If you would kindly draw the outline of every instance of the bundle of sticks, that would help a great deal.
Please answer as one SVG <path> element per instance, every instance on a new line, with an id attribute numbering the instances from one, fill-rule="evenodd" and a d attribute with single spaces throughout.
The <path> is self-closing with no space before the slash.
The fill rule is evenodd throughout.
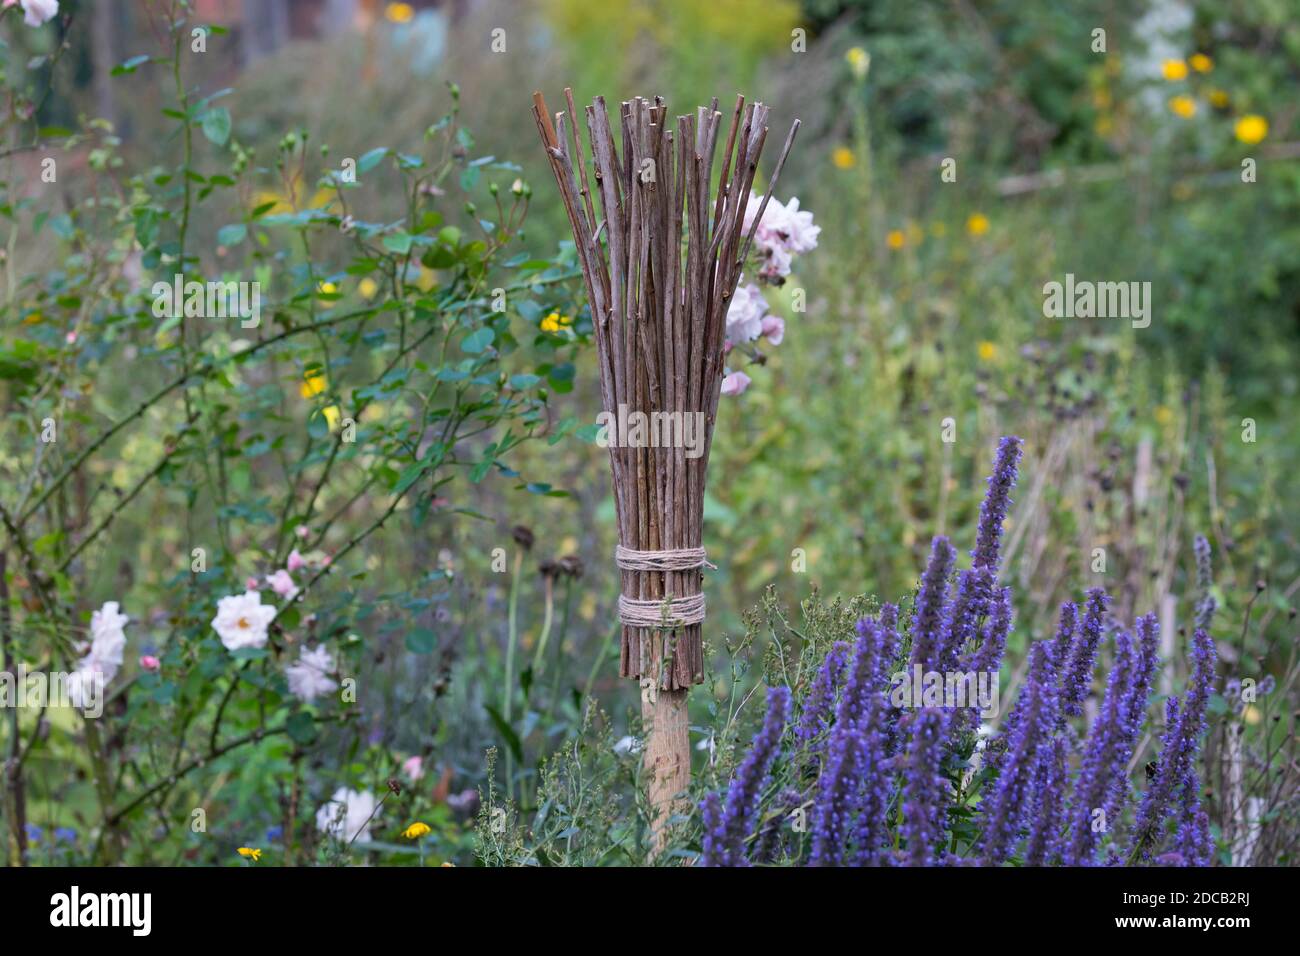
<path id="1" fill-rule="evenodd" d="M 584 110 L 593 174 L 590 181 L 572 91 L 565 89 L 568 112 L 550 113 L 540 92 L 534 94 L 533 112 L 569 219 L 591 306 L 603 406 L 615 418 L 640 411 L 654 440 L 675 429 L 677 441 L 609 442 L 620 546 L 616 558 L 621 574 L 621 675 L 676 691 L 703 681 L 702 523 L 706 473 L 724 370 L 724 335 L 727 312 L 756 230 L 800 124 L 795 119 L 757 210 L 747 209 L 767 132 L 768 107 L 737 98 L 719 169 L 714 166 L 722 117 L 717 102 L 671 121 L 663 97 L 622 102 L 618 143 L 601 96 Z M 701 448 L 686 449 L 682 436 L 688 418 L 702 428 Z"/>

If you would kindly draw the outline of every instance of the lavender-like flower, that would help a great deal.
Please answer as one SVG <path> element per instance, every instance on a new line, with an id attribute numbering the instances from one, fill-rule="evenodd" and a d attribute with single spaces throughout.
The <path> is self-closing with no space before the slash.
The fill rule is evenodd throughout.
<path id="1" fill-rule="evenodd" d="M 981 507 L 976 547 L 972 554 L 974 559 L 973 566 L 990 569 L 996 574 L 1000 559 L 999 551 L 1003 525 L 1011 502 L 1010 493 L 1016 482 L 1021 451 L 1022 440 L 1014 435 L 1001 438 L 995 458 L 993 471 L 987 480 L 988 489 Z"/>
<path id="2" fill-rule="evenodd" d="M 942 741 L 945 735 L 946 714 L 939 708 L 922 708 L 913 712 L 907 721 L 911 731 L 911 737 L 906 753 L 902 799 L 902 816 L 901 831 L 907 842 L 907 860 L 910 865 L 919 866 L 929 865 L 935 862 L 935 846 L 942 839 L 946 812 L 945 803 L 948 787 L 941 771 L 943 754 Z"/>
<path id="3" fill-rule="evenodd" d="M 1062 713 L 1067 717 L 1078 716 L 1082 711 L 1082 702 L 1090 685 L 1097 650 L 1103 631 L 1106 608 L 1109 598 L 1101 587 L 1088 591 L 1088 599 L 1082 624 L 1072 646 L 1069 663 L 1061 679 Z"/>
<path id="4" fill-rule="evenodd" d="M 912 628 L 911 663 L 920 665 L 926 670 L 938 670 L 943 632 L 945 598 L 956 555 L 946 537 L 938 536 L 933 539 L 930 559 L 921 581 Z"/>
<path id="5" fill-rule="evenodd" d="M 1053 737 L 1045 753 L 1040 752 L 1033 779 L 1034 811 L 1022 863 L 1027 866 L 1046 866 L 1059 851 L 1059 834 L 1065 815 L 1066 789 L 1068 785 L 1066 759 L 1066 745 L 1064 737 L 1058 733 Z"/>
<path id="6" fill-rule="evenodd" d="M 1063 675 L 1067 667 L 1067 663 L 1077 627 L 1078 607 L 1074 602 L 1066 602 L 1061 605 L 1058 627 L 1052 646 L 1053 656 L 1058 672 Z"/>
<path id="7" fill-rule="evenodd" d="M 1181 801 L 1182 809 L 1176 841 L 1177 849 L 1189 866 L 1208 866 L 1213 852 L 1213 841 L 1210 834 L 1208 816 L 1201 808 L 1199 796 L 1199 782 L 1194 771 L 1185 775 L 1181 790 Z"/>
<path id="8" fill-rule="evenodd" d="M 1167 709 L 1169 718 L 1156 771 L 1139 807 L 1135 823 L 1131 859 L 1146 858 L 1159 841 L 1160 833 L 1171 811 L 1176 788 L 1183 783 L 1193 767 L 1205 728 L 1205 715 L 1215 670 L 1216 655 L 1214 642 L 1203 629 L 1197 629 L 1193 636 L 1193 672 L 1180 707 L 1172 697 Z"/>
<path id="9" fill-rule="evenodd" d="M 1030 650 L 1028 679 L 1022 695 L 1026 702 L 1014 734 L 1010 739 L 1005 762 L 988 805 L 984 810 L 985 828 L 982 839 L 984 859 L 994 865 L 1004 862 L 1014 848 L 1025 809 L 1031 778 L 1041 750 L 1045 747 L 1055 727 L 1058 702 L 1051 654 L 1045 642 L 1034 643 Z"/>
<path id="10" fill-rule="evenodd" d="M 1013 611 L 1011 589 L 1003 587 L 993 608 L 991 621 L 985 630 L 982 642 L 972 657 L 969 668 L 962 668 L 979 673 L 988 673 L 996 675 L 1000 670 L 1007 637 L 1012 628 Z"/>
<path id="11" fill-rule="evenodd" d="M 790 714 L 790 691 L 786 686 L 768 688 L 767 698 L 768 708 L 762 727 L 753 740 L 749 751 L 730 783 L 726 801 L 720 817 L 715 817 L 712 839 L 706 841 L 705 865 L 730 866 L 746 865 L 744 842 L 750 834 L 761 794 L 769 778 L 772 765 L 779 751 L 780 740 Z M 711 807 L 705 813 L 712 813 Z"/>
<path id="12" fill-rule="evenodd" d="M 845 642 L 836 642 L 826 655 L 805 699 L 800 723 L 795 734 L 796 746 L 811 757 L 813 744 L 829 726 L 836 694 L 848 659 L 849 645 Z M 859 622 L 860 629 L 863 622 Z"/>
<path id="13" fill-rule="evenodd" d="M 826 766 L 820 778 L 812 822 L 812 846 L 810 860 L 812 866 L 838 866 L 843 864 L 845 844 L 854 803 L 855 777 L 859 745 L 859 731 L 855 724 L 837 721 L 831 735 Z"/>
<path id="14" fill-rule="evenodd" d="M 1113 824 L 1113 791 L 1117 779 L 1126 773 L 1128 760 L 1125 745 L 1129 733 L 1125 713 L 1128 692 L 1134 669 L 1132 639 L 1126 631 L 1115 634 L 1116 660 L 1109 677 L 1101 708 L 1087 740 L 1075 793 L 1075 804 L 1070 836 L 1065 846 L 1064 861 L 1069 865 L 1092 865 L 1098 838 L 1094 825 L 1097 811 L 1103 811 L 1103 827 L 1108 830 Z"/>

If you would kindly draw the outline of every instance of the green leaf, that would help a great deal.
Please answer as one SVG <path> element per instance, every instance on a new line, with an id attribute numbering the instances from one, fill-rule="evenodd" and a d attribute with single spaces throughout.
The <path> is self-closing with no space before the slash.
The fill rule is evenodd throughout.
<path id="1" fill-rule="evenodd" d="M 485 326 L 480 328 L 465 338 L 461 344 L 462 350 L 469 354 L 479 354 L 495 341 L 495 332 L 490 328 Z"/>
<path id="2" fill-rule="evenodd" d="M 242 242 L 247 233 L 247 227 L 241 223 L 237 223 L 223 226 L 218 230 L 217 237 L 218 243 L 223 246 L 232 246 Z"/>
<path id="3" fill-rule="evenodd" d="M 228 139 L 231 131 L 231 118 L 228 110 L 223 107 L 217 107 L 210 110 L 202 117 L 201 126 L 204 135 L 212 142 L 217 145 L 224 145 Z"/>
<path id="4" fill-rule="evenodd" d="M 409 252 L 412 244 L 412 236 L 404 230 L 401 230 L 385 236 L 382 242 L 383 246 L 390 251 L 403 256 Z"/>
<path id="5" fill-rule="evenodd" d="M 366 172 L 375 167 L 384 157 L 388 151 L 386 147 L 378 147 L 367 152 L 360 157 L 357 162 L 357 172 L 362 173 Z"/>
<path id="6" fill-rule="evenodd" d="M 522 747 L 519 737 L 512 727 L 504 719 L 496 709 L 490 705 L 484 704 L 485 708 L 497 730 L 505 740 L 516 761 L 522 763 Z"/>
<path id="7" fill-rule="evenodd" d="M 137 55 L 125 61 L 111 70 L 111 75 L 115 76 L 134 73 L 139 65 L 143 64 L 150 61 L 150 55 Z"/>
<path id="8" fill-rule="evenodd" d="M 406 649 L 414 654 L 423 655 L 432 653 L 436 646 L 436 636 L 432 630 L 427 628 L 417 628 L 406 633 L 405 642 Z"/>
<path id="9" fill-rule="evenodd" d="M 300 745 L 309 745 L 315 740 L 317 732 L 316 723 L 308 713 L 299 711 L 290 716 L 286 722 L 286 730 L 291 739 Z"/>

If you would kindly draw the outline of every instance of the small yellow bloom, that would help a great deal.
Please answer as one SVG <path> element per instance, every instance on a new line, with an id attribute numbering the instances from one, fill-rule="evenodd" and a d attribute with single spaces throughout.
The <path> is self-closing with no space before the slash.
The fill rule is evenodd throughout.
<path id="1" fill-rule="evenodd" d="M 891 249 L 896 250 L 901 249 L 906 243 L 905 235 L 902 230 L 895 229 L 888 232 L 886 239 L 887 246 Z"/>
<path id="2" fill-rule="evenodd" d="M 1243 716 L 1246 722 L 1252 726 L 1260 723 L 1262 716 L 1260 711 L 1254 704 L 1250 704 L 1244 709 Z"/>
<path id="3" fill-rule="evenodd" d="M 977 349 L 980 360 L 987 362 L 993 361 L 997 354 L 997 348 L 995 344 L 989 341 L 982 341 L 978 343 Z"/>
<path id="4" fill-rule="evenodd" d="M 572 318 L 561 314 L 557 312 L 553 312 L 544 318 L 540 324 L 540 329 L 545 332 L 552 333 L 557 333 L 563 328 L 569 327 L 572 323 Z"/>
<path id="5" fill-rule="evenodd" d="M 832 151 L 831 158 L 833 165 L 839 169 L 851 169 L 855 164 L 856 160 L 854 152 L 847 147 L 841 146 L 836 148 Z"/>
<path id="6" fill-rule="evenodd" d="M 1202 73 L 1210 72 L 1213 68 L 1213 61 L 1209 56 L 1201 53 L 1197 53 L 1192 55 L 1189 59 L 1190 66 L 1197 72 Z"/>
<path id="7" fill-rule="evenodd" d="M 1234 126 L 1234 134 L 1239 141 L 1249 145 L 1257 144 L 1267 137 L 1269 127 L 1267 120 L 1262 116 L 1255 114 L 1248 114 L 1238 119 Z"/>
<path id="8" fill-rule="evenodd" d="M 1192 97 L 1185 95 L 1180 95 L 1171 98 L 1168 102 L 1170 110 L 1176 115 L 1185 119 L 1190 118 L 1195 115 L 1197 108 L 1196 102 Z"/>
<path id="9" fill-rule="evenodd" d="M 417 821 L 409 826 L 402 834 L 406 839 L 414 840 L 431 832 L 431 828 L 424 823 Z"/>
<path id="10" fill-rule="evenodd" d="M 311 398 L 325 391 L 327 384 L 326 377 L 323 371 L 318 368 L 304 373 L 304 380 L 300 385 L 300 396 L 304 398 Z"/>
<path id="11" fill-rule="evenodd" d="M 318 283 L 318 288 L 320 292 L 328 295 L 337 293 L 337 287 L 333 283 L 326 281 Z"/>
<path id="12" fill-rule="evenodd" d="M 1163 77 L 1169 81 L 1177 81 L 1185 79 L 1188 74 L 1188 70 L 1187 63 L 1180 59 L 1171 59 L 1163 61 L 1161 69 Z"/>
<path id="13" fill-rule="evenodd" d="M 1154 416 L 1157 422 L 1162 425 L 1168 425 L 1174 420 L 1174 414 L 1172 409 L 1164 405 L 1160 405 L 1155 409 Z"/>
<path id="14" fill-rule="evenodd" d="M 378 284 L 371 277 L 364 277 L 358 285 L 358 291 L 362 297 L 368 300 L 372 298 L 378 290 Z"/>
<path id="15" fill-rule="evenodd" d="M 340 423 L 341 417 L 340 409 L 335 404 L 324 408 L 322 412 L 327 422 L 327 426 L 331 432 L 337 431 Z"/>
<path id="16" fill-rule="evenodd" d="M 1229 97 L 1227 93 L 1221 89 L 1213 88 L 1208 91 L 1207 97 L 1212 106 L 1219 108 L 1223 108 L 1227 106 L 1229 102 Z"/>
<path id="17" fill-rule="evenodd" d="M 863 48 L 855 46 L 846 52 L 845 57 L 855 78 L 861 79 L 866 76 L 870 66 L 870 56 Z"/>
<path id="18" fill-rule="evenodd" d="M 967 232 L 972 236 L 981 236 L 988 232 L 990 224 L 989 219 L 982 213 L 977 212 L 970 215 L 967 220 L 966 225 Z"/>
<path id="19" fill-rule="evenodd" d="M 33 325 L 41 323 L 44 319 L 43 314 L 39 311 L 33 311 L 26 316 L 23 321 L 25 325 Z"/>
<path id="20" fill-rule="evenodd" d="M 237 851 L 240 856 L 255 861 L 259 861 L 262 855 L 262 850 L 257 848 L 241 847 Z"/>
<path id="21" fill-rule="evenodd" d="M 390 21 L 396 23 L 407 23 L 414 17 L 414 10 L 411 4 L 405 3 L 389 3 L 385 10 L 385 17 Z"/>

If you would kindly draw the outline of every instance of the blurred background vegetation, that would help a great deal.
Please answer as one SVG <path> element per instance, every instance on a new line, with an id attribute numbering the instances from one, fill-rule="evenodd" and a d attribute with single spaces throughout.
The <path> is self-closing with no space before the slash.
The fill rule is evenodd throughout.
<path id="1" fill-rule="evenodd" d="M 1205 533 L 1216 549 L 1223 667 L 1237 676 L 1292 672 L 1300 431 L 1294 413 L 1300 381 L 1300 24 L 1285 0 L 1098 2 L 855 0 L 571 0 L 378 3 L 361 0 L 195 1 L 193 18 L 228 29 L 186 66 L 204 95 L 230 87 L 231 144 L 267 167 L 285 133 L 302 129 L 332 150 L 305 183 L 341 158 L 418 141 L 457 85 L 474 152 L 519 163 L 533 198 L 523 246 L 539 259 L 553 256 L 568 234 L 529 111 L 534 88 L 556 101 L 568 85 L 579 103 L 662 93 L 675 113 L 740 93 L 772 105 L 780 133 L 794 116 L 804 123 L 777 197 L 797 196 L 822 228 L 820 243 L 771 301 L 787 332 L 743 397 L 724 399 L 710 474 L 705 543 L 719 570 L 709 575 L 709 629 L 716 650 L 770 587 L 792 609 L 815 591 L 900 598 L 913 590 L 932 533 L 969 541 L 996 437 L 1019 433 L 1027 448 L 1009 531 L 1007 563 L 1021 601 L 1008 666 L 1018 682 L 1024 642 L 1047 634 L 1059 602 L 1099 583 L 1111 589 L 1121 620 L 1154 609 L 1170 634 L 1168 678 L 1181 686 L 1187 662 L 1175 607 L 1193 588 L 1192 534 Z M 367 544 L 368 566 L 415 594 L 431 565 L 456 571 L 457 598 L 433 627 L 436 643 L 413 654 L 400 620 L 367 636 L 370 672 L 385 690 L 366 702 L 367 745 L 391 758 L 424 753 L 446 795 L 481 783 L 485 744 L 518 751 L 512 791 L 527 804 L 538 760 L 581 721 L 583 691 L 600 695 L 615 739 L 628 731 L 635 691 L 616 680 L 614 518 L 605 452 L 574 437 L 520 448 L 513 467 L 566 496 L 529 494 L 505 480 L 453 485 L 447 496 L 490 521 L 436 512 L 420 528 Z M 26 59 L 55 78 L 55 94 L 38 104 L 40 126 L 71 128 L 94 116 L 112 123 L 126 164 L 143 170 L 175 151 L 163 75 L 148 68 L 113 78 L 111 67 L 156 48 L 159 11 L 150 4 L 64 4 L 95 27 L 73 33 L 65 67 L 54 70 L 55 28 L 7 37 Z M 156 553 L 184 531 L 153 516 L 183 505 L 183 488 L 156 488 L 151 506 L 120 517 L 109 565 L 92 575 L 86 608 L 109 598 L 166 611 Z M 1081 279 L 1151 282 L 1151 327 L 1134 330 L 1125 319 L 1045 319 L 1042 286 L 1069 273 Z M 486 705 L 499 697 L 512 587 L 528 680 L 544 687 L 507 728 Z M 549 396 L 555 417 L 591 423 L 600 407 L 591 349 Z M 580 341 L 585 321 L 578 284 L 554 298 L 511 306 L 522 346 L 552 311 L 576 320 L 554 334 Z M 8 278 L 45 268 L 58 240 L 49 230 L 7 250 Z M 493 548 L 516 552 L 512 527 L 535 532 L 520 581 L 490 569 Z M 242 211 L 209 203 L 192 226 L 208 245 Z M 368 195 L 364 218 L 380 222 L 402 214 L 403 195 Z M 581 558 L 582 577 L 540 574 L 538 563 L 572 553 Z M 555 621 L 546 658 L 533 659 L 550 600 Z M 709 738 L 708 688 L 696 694 L 700 741 Z M 367 292 L 342 275 L 338 292 L 361 303 Z M 4 336 L 33 334 L 9 311 Z M 91 163 L 90 147 L 74 147 L 68 163 Z M 464 852 L 453 826 L 443 853 Z M 940 440 L 945 419 L 955 423 L 955 442 Z M 940 176 L 947 158 L 955 160 L 956 182 Z M 1256 163 L 1254 182 L 1243 182 L 1244 159 Z M 115 407 L 112 383 L 94 401 Z M 734 670 L 711 689 L 726 696 Z"/>

